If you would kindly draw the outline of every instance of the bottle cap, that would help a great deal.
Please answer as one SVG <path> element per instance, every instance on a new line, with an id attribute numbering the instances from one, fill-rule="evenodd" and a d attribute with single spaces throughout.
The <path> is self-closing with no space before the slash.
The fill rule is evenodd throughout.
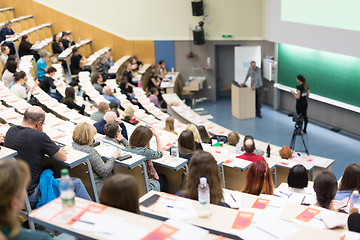
<path id="1" fill-rule="evenodd" d="M 61 172 L 61 176 L 65 176 L 69 175 L 68 169 L 62 169 Z"/>
<path id="2" fill-rule="evenodd" d="M 201 185 L 202 184 L 206 184 L 207 182 L 207 178 L 205 177 L 201 177 L 200 180 Z"/>

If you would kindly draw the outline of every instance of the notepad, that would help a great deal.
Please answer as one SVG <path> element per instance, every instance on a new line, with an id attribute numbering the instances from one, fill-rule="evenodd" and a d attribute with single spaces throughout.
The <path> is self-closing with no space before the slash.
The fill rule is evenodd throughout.
<path id="1" fill-rule="evenodd" d="M 83 231 L 88 231 L 96 233 L 113 234 L 116 232 L 117 228 L 118 228 L 124 223 L 125 219 L 125 218 L 120 217 L 116 216 L 112 216 L 104 214 L 98 214 L 89 212 L 85 212 L 81 217 L 72 224 L 72 228 Z"/>

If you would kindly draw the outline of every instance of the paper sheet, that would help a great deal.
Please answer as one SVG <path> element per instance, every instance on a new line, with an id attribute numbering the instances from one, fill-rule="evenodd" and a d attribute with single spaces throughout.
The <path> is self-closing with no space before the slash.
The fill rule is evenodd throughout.
<path id="1" fill-rule="evenodd" d="M 170 214 L 170 218 L 172 219 L 183 220 L 189 220 L 198 218 L 198 215 L 191 201 L 178 201 L 178 202 L 174 202 L 172 206 L 168 206 L 168 213 Z"/>
<path id="2" fill-rule="evenodd" d="M 112 216 L 104 214 L 98 214 L 89 212 L 85 212 L 71 227 L 78 230 L 94 232 L 95 233 L 114 234 L 119 227 L 124 223 L 125 219 L 125 218 L 120 217 L 116 216 Z"/>
<path id="3" fill-rule="evenodd" d="M 186 223 L 176 220 L 171 219 L 164 222 L 167 224 L 174 227 L 178 228 L 179 230 L 172 235 L 171 234 L 171 239 L 176 240 L 186 240 L 190 239 L 193 240 L 201 239 L 209 233 L 208 231 L 203 229 Z"/>

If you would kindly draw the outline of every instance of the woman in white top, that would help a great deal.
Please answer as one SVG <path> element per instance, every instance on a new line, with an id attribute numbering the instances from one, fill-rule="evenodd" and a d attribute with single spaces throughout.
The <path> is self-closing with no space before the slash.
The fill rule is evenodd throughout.
<path id="1" fill-rule="evenodd" d="M 16 83 L 10 89 L 11 92 L 18 97 L 23 99 L 28 100 L 29 97 L 28 92 L 33 92 L 34 88 L 33 88 L 26 90 L 25 86 L 24 86 L 27 80 L 27 77 L 25 72 L 24 71 L 20 71 L 20 72 L 14 74 L 14 80 Z"/>
<path id="2" fill-rule="evenodd" d="M 8 88 L 10 87 L 10 85 L 14 80 L 14 74 L 16 73 L 17 67 L 17 63 L 14 61 L 8 61 L 5 66 L 5 71 L 3 72 L 2 79 L 3 83 L 4 81 L 4 86 Z"/>

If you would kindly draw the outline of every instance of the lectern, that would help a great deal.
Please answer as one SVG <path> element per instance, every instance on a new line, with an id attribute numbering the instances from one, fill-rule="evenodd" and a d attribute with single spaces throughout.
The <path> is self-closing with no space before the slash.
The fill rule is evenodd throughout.
<path id="1" fill-rule="evenodd" d="M 248 87 L 240 87 L 233 84 L 232 83 L 231 90 L 232 112 L 233 116 L 239 119 L 243 119 L 254 118 L 255 116 L 255 91 Z"/>

